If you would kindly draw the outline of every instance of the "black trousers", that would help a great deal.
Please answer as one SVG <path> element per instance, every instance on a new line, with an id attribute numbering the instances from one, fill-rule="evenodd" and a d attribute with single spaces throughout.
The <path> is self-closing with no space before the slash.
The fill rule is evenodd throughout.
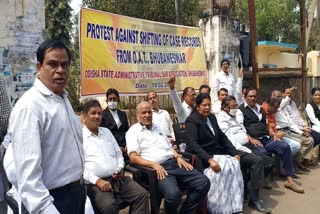
<path id="1" fill-rule="evenodd" d="M 257 190 L 262 187 L 263 187 L 264 183 L 264 166 L 263 159 L 253 153 L 246 153 L 242 152 L 241 154 L 240 152 L 240 165 L 243 173 L 244 179 L 247 183 L 247 187 L 249 191 L 252 190 Z"/>
<path id="2" fill-rule="evenodd" d="M 96 214 L 114 214 L 119 213 L 119 210 L 124 208 L 130 205 L 129 213 L 136 214 L 145 214 L 149 213 L 149 199 L 148 192 L 144 189 L 138 184 L 129 177 L 126 176 L 122 178 L 122 183 L 120 187 L 119 192 L 102 192 L 96 185 L 88 184 L 87 187 L 88 195 L 91 201 L 93 207 Z"/>
<path id="3" fill-rule="evenodd" d="M 57 210 L 62 214 L 84 214 L 85 208 L 86 192 L 86 188 L 84 184 L 75 184 L 73 185 L 69 185 L 66 187 L 59 188 L 52 190 L 49 191 L 51 196 L 55 199 L 53 203 Z M 22 214 L 27 214 L 28 212 L 23 204 L 22 204 L 21 208 Z"/>
<path id="4" fill-rule="evenodd" d="M 192 214 L 196 213 L 200 205 L 201 199 L 205 198 L 210 188 L 210 182 L 208 178 L 204 175 L 195 169 L 188 171 L 183 167 L 179 167 L 175 159 L 169 159 L 160 165 L 167 171 L 168 175 L 162 180 L 158 180 L 158 185 L 160 193 L 164 199 L 165 211 L 166 214 L 173 214 L 177 213 L 177 209 L 180 203 L 181 199 L 181 191 L 178 186 L 184 186 L 188 191 L 188 195 L 180 211 L 181 214 Z"/>
<path id="5" fill-rule="evenodd" d="M 261 158 L 262 158 L 264 166 L 264 175 L 265 179 L 272 171 L 272 168 L 274 164 L 274 160 L 273 159 L 271 156 L 271 154 L 269 155 L 267 155 L 263 153 L 256 150 L 252 150 L 252 153 L 260 157 Z"/>
<path id="6" fill-rule="evenodd" d="M 51 196 L 54 198 L 54 204 L 59 212 L 62 214 L 84 214 L 86 197 L 86 188 L 84 184 L 77 184 L 75 185 L 71 185 L 65 188 L 58 189 L 52 190 L 49 191 Z"/>

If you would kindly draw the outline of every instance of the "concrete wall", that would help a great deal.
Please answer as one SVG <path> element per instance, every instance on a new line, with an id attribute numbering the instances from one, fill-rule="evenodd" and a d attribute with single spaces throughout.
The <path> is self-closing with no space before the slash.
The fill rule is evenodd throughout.
<path id="1" fill-rule="evenodd" d="M 240 51 L 239 47 L 240 45 L 239 21 L 223 16 L 212 16 L 214 17 L 203 19 L 201 20 L 199 25 L 202 30 L 203 39 L 205 54 L 207 62 L 209 86 L 212 87 L 215 74 L 220 71 L 220 61 L 225 58 L 229 59 L 231 63 L 230 69 L 232 70 L 232 74 L 237 77 L 239 55 Z"/>
<path id="2" fill-rule="evenodd" d="M 44 0 L 0 0 L 0 71 L 5 77 L 11 102 L 13 104 L 21 97 L 24 92 L 30 88 L 33 83 L 36 73 L 35 64 L 36 66 L 36 58 L 35 53 L 38 46 L 43 40 L 43 34 L 45 26 L 44 4 Z"/>
<path id="3" fill-rule="evenodd" d="M 310 51 L 307 55 L 307 60 L 308 74 L 313 76 L 316 77 L 320 77 L 320 51 Z M 317 87 L 319 87 L 318 85 Z"/>
<path id="4" fill-rule="evenodd" d="M 262 65 L 267 64 L 272 65 L 276 65 L 277 68 L 286 68 L 284 67 L 292 68 L 296 68 L 301 67 L 301 61 L 298 56 L 298 54 L 282 52 L 278 51 L 274 51 L 266 50 L 263 48 L 258 48 L 258 65 L 260 68 L 265 67 Z"/>

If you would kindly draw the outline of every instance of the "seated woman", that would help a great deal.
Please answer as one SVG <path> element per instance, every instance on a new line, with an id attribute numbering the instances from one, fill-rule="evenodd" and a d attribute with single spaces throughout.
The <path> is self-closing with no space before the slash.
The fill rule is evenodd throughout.
<path id="1" fill-rule="evenodd" d="M 312 126 L 312 130 L 317 131 L 315 132 L 320 132 L 320 88 L 314 87 L 316 88 L 312 88 L 311 93 L 311 101 L 306 107 L 306 112 L 308 117 L 310 121 Z"/>
<path id="2" fill-rule="evenodd" d="M 196 99 L 196 107 L 186 121 L 186 127 L 189 139 L 187 149 L 199 157 L 202 161 L 204 167 L 209 167 L 204 170 L 204 174 L 209 178 L 211 185 L 208 195 L 208 209 L 210 213 L 233 213 L 242 211 L 243 199 L 243 192 L 244 186 L 243 179 L 240 167 L 240 152 L 233 145 L 226 136 L 220 129 L 217 123 L 216 117 L 210 113 L 211 107 L 211 97 L 207 94 L 199 94 Z"/>

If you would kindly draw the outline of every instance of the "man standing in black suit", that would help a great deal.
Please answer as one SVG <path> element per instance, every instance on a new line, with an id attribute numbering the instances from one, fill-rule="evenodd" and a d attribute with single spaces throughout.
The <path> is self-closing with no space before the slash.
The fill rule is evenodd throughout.
<path id="1" fill-rule="evenodd" d="M 125 150 L 126 146 L 126 142 L 125 135 L 127 131 L 129 128 L 128 120 L 125 112 L 118 109 L 118 104 L 120 100 L 119 97 L 119 93 L 116 89 L 112 88 L 109 88 L 106 93 L 107 108 L 102 112 L 102 118 L 100 126 L 108 128 L 112 133 L 118 144 L 124 155 L 126 154 Z"/>

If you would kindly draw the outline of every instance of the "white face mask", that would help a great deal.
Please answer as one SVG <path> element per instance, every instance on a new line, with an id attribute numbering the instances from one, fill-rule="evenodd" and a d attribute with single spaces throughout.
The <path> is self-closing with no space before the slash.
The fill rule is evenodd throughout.
<path id="1" fill-rule="evenodd" d="M 229 114 L 234 117 L 235 115 L 236 117 L 237 110 L 238 109 L 230 109 Z"/>
<path id="2" fill-rule="evenodd" d="M 109 109 L 114 110 L 118 107 L 117 106 L 118 102 L 107 102 L 107 105 Z"/>

